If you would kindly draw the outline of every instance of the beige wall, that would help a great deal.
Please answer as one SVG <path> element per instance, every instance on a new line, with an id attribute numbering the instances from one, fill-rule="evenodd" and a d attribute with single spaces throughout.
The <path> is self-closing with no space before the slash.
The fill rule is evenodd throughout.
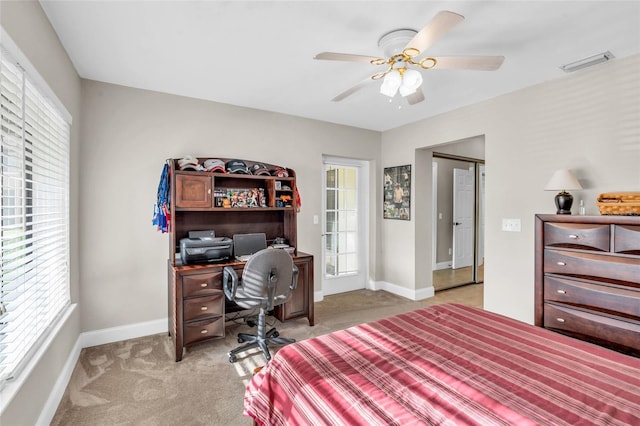
<path id="1" fill-rule="evenodd" d="M 584 199 L 588 214 L 598 214 L 595 202 L 598 192 L 640 190 L 640 54 L 620 59 L 551 81 L 383 133 L 382 138 L 382 167 L 424 161 L 422 148 L 479 135 L 485 135 L 486 183 L 485 308 L 529 322 L 533 322 L 533 263 L 534 213 L 555 213 L 554 194 L 542 189 L 555 169 L 568 168 L 573 169 L 585 189 L 575 192 L 574 213 L 580 199 Z M 422 241 L 431 241 L 431 214 L 428 204 L 418 202 L 411 222 L 383 221 L 380 226 L 381 257 L 379 266 L 382 280 L 394 279 L 396 284 L 412 289 L 430 285 L 430 275 L 418 272 L 416 265 L 431 264 L 431 251 Z M 501 232 L 501 218 L 521 218 L 522 232 Z M 413 194 L 431 193 L 431 181 L 415 179 Z"/>
<path id="2" fill-rule="evenodd" d="M 168 235 L 157 232 L 151 224 L 152 210 L 162 166 L 166 158 L 177 158 L 190 154 L 201 157 L 214 156 L 261 161 L 293 168 L 296 172 L 303 206 L 298 217 L 298 248 L 315 256 L 315 282 L 319 290 L 321 279 L 321 225 L 313 225 L 313 215 L 321 216 L 322 154 L 374 161 L 371 168 L 375 172 L 380 153 L 380 133 L 284 115 L 90 81 L 83 81 L 83 113 L 80 203 L 82 211 L 80 245 L 82 253 L 82 284 L 81 322 L 83 332 L 165 318 L 167 314 L 167 281 Z M 374 216 L 376 208 L 369 210 Z"/>
<path id="3" fill-rule="evenodd" d="M 79 274 L 80 268 L 78 252 L 78 174 L 80 107 L 80 80 L 72 64 L 37 1 L 0 1 L 0 24 L 46 82 L 73 117 L 73 124 L 71 128 L 71 160 L 70 216 L 71 224 L 70 233 L 71 243 L 70 266 L 71 292 L 72 303 L 77 303 L 80 297 Z M 3 405 L 9 403 L 0 415 L 0 425 L 26 425 L 35 424 L 78 337 L 80 328 L 79 313 L 77 308 L 55 336 L 35 368 L 28 376 L 11 402 L 6 401 L 6 388 L 1 397 Z"/>

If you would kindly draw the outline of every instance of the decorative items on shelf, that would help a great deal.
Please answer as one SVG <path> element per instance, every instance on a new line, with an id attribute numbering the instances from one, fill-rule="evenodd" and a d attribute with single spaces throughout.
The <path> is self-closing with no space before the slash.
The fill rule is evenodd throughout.
<path id="1" fill-rule="evenodd" d="M 267 202 L 264 189 L 262 188 L 243 189 L 223 188 L 218 188 L 214 190 L 215 204 L 216 207 L 232 208 L 246 208 L 267 207 Z"/>
<path id="2" fill-rule="evenodd" d="M 292 196 L 290 195 L 280 195 L 276 200 L 276 206 L 279 207 L 291 207 L 292 205 Z"/>

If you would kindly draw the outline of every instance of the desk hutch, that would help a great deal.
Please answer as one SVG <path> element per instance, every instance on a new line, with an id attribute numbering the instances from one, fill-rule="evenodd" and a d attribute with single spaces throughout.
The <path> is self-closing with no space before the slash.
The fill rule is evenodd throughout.
<path id="1" fill-rule="evenodd" d="M 288 177 L 185 171 L 179 170 L 177 159 L 169 159 L 168 163 L 170 176 L 170 257 L 168 263 L 169 309 L 169 330 L 175 349 L 175 361 L 181 361 L 185 347 L 197 342 L 224 337 L 226 315 L 239 310 L 239 306 L 225 300 L 222 284 L 223 268 L 231 265 L 241 276 L 244 264 L 232 259 L 223 262 L 183 265 L 180 260 L 179 249 L 180 238 L 187 238 L 189 231 L 204 230 L 214 230 L 216 237 L 231 237 L 238 233 L 265 232 L 268 242 L 279 237 L 285 238 L 291 247 L 297 247 L 297 207 L 295 193 L 296 183 L 294 170 L 287 169 Z M 288 302 L 275 308 L 274 314 L 281 322 L 306 316 L 310 325 L 314 325 L 314 285 L 313 256 L 296 250 L 293 259 L 299 270 L 298 286 Z M 264 194 L 264 207 L 228 207 L 223 207 L 222 198 L 231 190 L 251 191 L 255 188 Z M 255 162 L 245 161 L 250 168 Z M 201 165 L 207 158 L 199 158 Z M 266 165 L 269 170 L 277 166 Z"/>

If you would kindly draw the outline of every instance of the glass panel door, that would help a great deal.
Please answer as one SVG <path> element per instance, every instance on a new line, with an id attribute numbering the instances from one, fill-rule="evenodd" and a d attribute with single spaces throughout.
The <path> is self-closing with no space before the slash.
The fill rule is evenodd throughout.
<path id="1" fill-rule="evenodd" d="M 323 250 L 323 264 L 324 268 L 322 288 L 325 295 L 361 289 L 365 288 L 367 264 L 366 259 L 367 247 L 366 234 L 366 215 L 367 185 L 363 181 L 363 177 L 367 175 L 368 166 L 361 161 L 340 159 L 333 161 L 325 158 L 323 171 L 324 175 Z"/>
<path id="2" fill-rule="evenodd" d="M 358 246 L 357 237 L 358 225 L 357 216 L 358 212 L 357 205 L 357 169 L 352 167 L 325 165 L 326 179 L 326 198 L 325 221 L 326 225 L 325 264 L 325 274 L 329 277 L 343 276 L 347 274 L 359 273 L 358 257 Z"/>

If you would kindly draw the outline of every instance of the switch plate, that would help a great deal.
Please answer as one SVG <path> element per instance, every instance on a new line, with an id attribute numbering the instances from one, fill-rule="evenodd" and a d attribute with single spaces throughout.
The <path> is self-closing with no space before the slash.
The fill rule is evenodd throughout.
<path id="1" fill-rule="evenodd" d="M 314 215 L 313 218 L 313 224 L 317 225 L 319 223 L 319 219 L 318 215 Z"/>
<path id="2" fill-rule="evenodd" d="M 503 231 L 512 232 L 521 232 L 521 220 L 518 218 L 503 218 L 502 221 L 502 229 Z"/>

